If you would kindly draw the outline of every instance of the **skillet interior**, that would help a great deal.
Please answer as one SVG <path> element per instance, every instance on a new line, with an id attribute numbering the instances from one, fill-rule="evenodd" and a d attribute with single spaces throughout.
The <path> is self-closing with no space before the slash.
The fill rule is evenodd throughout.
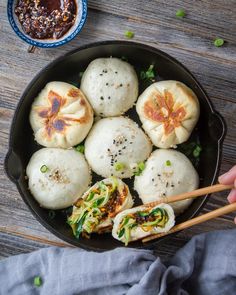
<path id="1" fill-rule="evenodd" d="M 221 116 L 214 111 L 207 95 L 197 81 L 185 67 L 168 55 L 154 48 L 144 45 L 136 43 L 123 41 L 105 41 L 84 46 L 54 61 L 41 71 L 31 82 L 23 94 L 16 111 L 12 124 L 8 153 L 6 157 L 5 164 L 6 171 L 12 181 L 16 183 L 18 189 L 22 197 L 32 212 L 41 223 L 49 230 L 62 239 L 74 245 L 87 249 L 101 251 L 123 246 L 123 244 L 113 239 L 110 234 L 98 235 L 93 235 L 89 240 L 81 238 L 79 241 L 75 239 L 70 228 L 66 223 L 66 214 L 65 210 L 57 211 L 55 218 L 51 219 L 48 214 L 48 210 L 41 208 L 29 192 L 27 181 L 25 178 L 25 169 L 30 158 L 35 151 L 41 148 L 34 140 L 33 133 L 29 123 L 29 113 L 31 105 L 35 97 L 47 82 L 55 80 L 68 82 L 79 86 L 80 79 L 78 73 L 84 71 L 90 61 L 96 58 L 113 56 L 119 58 L 123 57 L 127 58 L 128 62 L 134 66 L 139 76 L 140 70 L 144 70 L 148 68 L 150 64 L 154 64 L 157 74 L 156 80 L 178 80 L 184 83 L 192 89 L 196 94 L 200 103 L 201 113 L 199 121 L 190 141 L 198 137 L 203 149 L 200 157 L 200 161 L 197 169 L 200 177 L 200 187 L 211 185 L 215 180 L 218 173 L 223 139 L 225 134 L 225 125 Z M 207 195 L 194 201 L 190 207 L 177 219 L 178 223 L 193 217 L 199 212 L 207 199 Z M 125 113 L 131 118 L 141 125 L 134 108 Z M 152 247 L 162 243 L 166 238 L 161 239 L 148 243 L 145 247 Z M 140 94 L 150 83 L 140 81 Z M 133 243 L 129 247 L 144 247 L 141 241 Z M 133 185 L 133 180 L 124 179 L 131 189 Z M 136 204 L 139 204 L 137 194 L 131 190 L 132 194 L 136 197 Z M 94 174 L 93 181 L 102 179 Z"/>

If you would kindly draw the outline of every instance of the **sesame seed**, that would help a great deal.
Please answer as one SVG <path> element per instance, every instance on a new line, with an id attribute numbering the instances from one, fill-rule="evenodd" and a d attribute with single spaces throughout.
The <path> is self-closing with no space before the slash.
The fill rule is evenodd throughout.
<path id="1" fill-rule="evenodd" d="M 108 96 L 108 100 L 109 99 L 112 97 Z"/>
<path id="2" fill-rule="evenodd" d="M 115 70 L 115 74 L 118 74 L 117 70 L 116 72 Z"/>
<path id="3" fill-rule="evenodd" d="M 103 74 L 100 74 L 100 76 L 103 76 Z"/>
<path id="4" fill-rule="evenodd" d="M 158 177 L 162 176 L 159 174 L 158 174 L 157 173 Z"/>
<path id="5" fill-rule="evenodd" d="M 102 96 L 99 98 L 102 100 L 104 100 L 104 97 Z"/>
<path id="6" fill-rule="evenodd" d="M 108 84 L 110 83 L 106 83 L 106 86 L 110 85 Z"/>
<path id="7" fill-rule="evenodd" d="M 121 83 L 120 86 L 121 87 L 124 85 Z"/>
<path id="8" fill-rule="evenodd" d="M 152 182 L 154 182 L 154 178 L 152 178 Z"/>

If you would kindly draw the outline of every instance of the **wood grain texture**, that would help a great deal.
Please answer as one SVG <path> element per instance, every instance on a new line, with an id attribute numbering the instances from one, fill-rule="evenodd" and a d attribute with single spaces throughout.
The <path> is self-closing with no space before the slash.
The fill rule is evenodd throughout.
<path id="1" fill-rule="evenodd" d="M 198 79 L 208 93 L 215 107 L 224 117 L 228 126 L 228 131 L 224 144 L 221 172 L 226 172 L 236 161 L 235 152 L 236 136 L 236 31 L 236 2 L 232 0 L 197 0 L 191 1 L 135 0 L 89 0 L 88 18 L 85 26 L 80 35 L 68 44 L 55 49 L 36 49 L 32 54 L 27 51 L 29 46 L 20 40 L 11 29 L 7 19 L 6 9 L 7 1 L 0 0 L 0 36 L 1 40 L 0 45 L 1 58 L 0 69 L 0 173 L 0 227 L 5 227 L 12 231 L 23 233 L 24 238 L 9 232 L 0 233 L 0 258 L 31 251 L 49 245 L 31 239 L 26 236 L 36 236 L 45 240 L 60 241 L 39 224 L 31 214 L 19 195 L 15 187 L 9 180 L 4 172 L 3 164 L 8 145 L 9 130 L 12 118 L 21 93 L 35 74 L 48 63 L 57 57 L 83 44 L 90 42 L 112 39 L 125 40 L 124 33 L 127 29 L 135 32 L 134 41 L 145 43 L 163 50 L 183 63 Z M 190 239 L 193 235 L 217 229 L 226 229 L 235 228 L 232 219 L 234 214 L 229 214 L 223 217 L 218 218 L 184 231 L 166 241 L 165 245 L 160 246 L 154 251 L 163 258 L 171 256 Z M 202 213 L 208 212 L 226 204 L 226 192 L 213 195 Z M 216 48 L 213 44 L 213 40 L 217 37 L 222 37 L 226 42 L 222 48 Z M 184 19 L 176 19 L 175 13 L 178 8 L 184 8 L 187 14 Z"/>

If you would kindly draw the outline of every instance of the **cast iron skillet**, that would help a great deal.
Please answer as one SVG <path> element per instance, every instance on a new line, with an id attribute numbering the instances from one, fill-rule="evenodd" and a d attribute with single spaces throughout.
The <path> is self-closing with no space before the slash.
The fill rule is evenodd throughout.
<path id="1" fill-rule="evenodd" d="M 199 174 L 201 187 L 210 185 L 215 182 L 219 169 L 223 141 L 226 131 L 226 127 L 222 117 L 214 110 L 210 101 L 206 93 L 198 82 L 188 70 L 176 60 L 165 53 L 149 46 L 137 43 L 122 41 L 104 41 L 83 46 L 57 59 L 44 68 L 30 83 L 24 92 L 17 107 L 13 120 L 10 134 L 9 149 L 5 161 L 5 168 L 9 177 L 16 185 L 23 199 L 39 222 L 58 237 L 74 245 L 89 250 L 94 250 L 98 251 L 111 249 L 124 245 L 113 238 L 110 234 L 94 235 L 89 239 L 84 239 L 76 240 L 70 228 L 66 223 L 66 210 L 57 211 L 54 218 L 50 218 L 48 210 L 41 208 L 32 196 L 28 188 L 27 180 L 25 178 L 25 169 L 30 158 L 35 151 L 41 148 L 34 140 L 33 133 L 29 123 L 29 113 L 31 105 L 35 97 L 47 82 L 55 80 L 68 82 L 79 85 L 79 72 L 84 71 L 88 64 L 97 57 L 125 57 L 135 68 L 138 74 L 140 70 L 147 69 L 150 64 L 154 64 L 157 74 L 156 80 L 178 80 L 184 83 L 192 89 L 196 94 L 200 102 L 201 114 L 197 127 L 193 133 L 192 138 L 188 141 L 198 138 L 203 148 L 197 170 Z M 192 204 L 181 216 L 177 218 L 177 223 L 189 219 L 198 214 L 204 205 L 208 196 L 196 199 Z M 164 242 L 165 238 L 150 242 L 145 247 L 150 248 Z M 134 108 L 128 112 L 129 116 L 141 125 Z M 130 243 L 130 247 L 140 248 L 144 246 L 141 241 Z M 149 83 L 140 81 L 140 93 L 147 87 Z M 132 187 L 132 180 L 125 180 L 128 185 Z M 94 175 L 93 182 L 100 178 Z M 136 204 L 140 203 L 136 200 Z"/>

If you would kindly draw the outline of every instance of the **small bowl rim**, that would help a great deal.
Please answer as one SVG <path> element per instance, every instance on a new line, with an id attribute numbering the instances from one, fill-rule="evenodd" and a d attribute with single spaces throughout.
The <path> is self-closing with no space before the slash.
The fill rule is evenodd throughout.
<path id="1" fill-rule="evenodd" d="M 39 41 L 36 39 L 32 39 L 27 36 L 27 34 L 21 32 L 18 25 L 16 23 L 13 16 L 12 11 L 12 5 L 13 5 L 15 1 L 13 0 L 8 0 L 7 8 L 7 12 L 8 20 L 13 30 L 20 39 L 33 46 L 34 46 L 42 48 L 52 48 L 60 46 L 65 44 L 69 42 L 75 38 L 80 32 L 84 26 L 87 18 L 87 0 L 80 0 L 82 9 L 81 18 L 75 29 L 70 35 L 63 39 L 59 40 L 55 40 L 55 42 L 48 43 L 43 41 Z"/>

